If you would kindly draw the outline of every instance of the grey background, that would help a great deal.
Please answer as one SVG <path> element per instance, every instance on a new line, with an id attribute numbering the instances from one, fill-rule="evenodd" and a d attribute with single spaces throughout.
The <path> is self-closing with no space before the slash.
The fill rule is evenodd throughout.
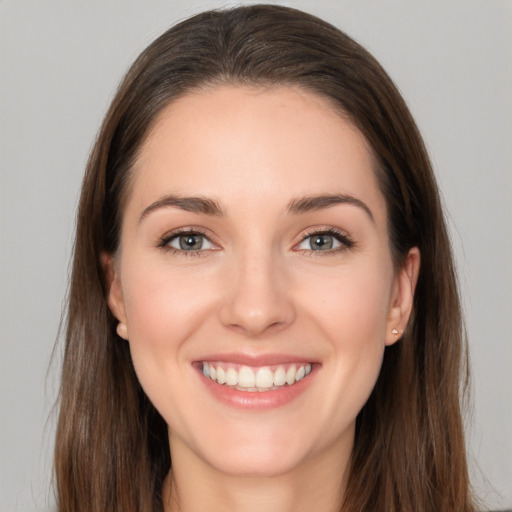
<path id="1" fill-rule="evenodd" d="M 59 355 L 47 374 L 65 293 L 77 198 L 85 161 L 103 114 L 124 71 L 143 48 L 172 23 L 206 8 L 233 5 L 229 2 L 132 0 L 75 2 L 48 0 L 0 0 L 0 512 L 50 510 L 53 500 L 50 484 L 55 419 L 50 410 L 57 394 Z M 423 133 L 432 156 L 447 207 L 465 303 L 473 369 L 473 413 L 468 416 L 470 454 L 476 491 L 489 508 L 512 508 L 512 353 L 511 332 L 512 302 L 512 155 L 512 2 L 508 0 L 411 1 L 300 0 L 281 3 L 301 8 L 327 19 L 360 41 L 379 59 L 401 89 Z"/>

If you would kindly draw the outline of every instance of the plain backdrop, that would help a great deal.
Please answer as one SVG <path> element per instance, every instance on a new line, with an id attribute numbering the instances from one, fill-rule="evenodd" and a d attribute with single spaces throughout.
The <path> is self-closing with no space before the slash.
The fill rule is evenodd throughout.
<path id="1" fill-rule="evenodd" d="M 230 2 L 186 0 L 89 0 L 85 2 L 0 0 L 0 486 L 0 512 L 32 512 L 52 509 L 51 464 L 55 419 L 51 411 L 57 392 L 60 350 L 53 365 L 49 365 L 65 295 L 73 234 L 75 209 L 85 162 L 99 124 L 118 83 L 130 63 L 149 42 L 176 21 L 206 8 L 236 5 Z M 512 508 L 512 156 L 512 2 L 508 0 L 410 1 L 318 0 L 280 2 L 301 8 L 332 22 L 362 43 L 379 59 L 403 93 L 424 136 L 436 169 L 445 202 L 458 263 L 466 313 L 473 372 L 473 413 L 468 416 L 469 447 L 476 492 L 489 508 Z"/>

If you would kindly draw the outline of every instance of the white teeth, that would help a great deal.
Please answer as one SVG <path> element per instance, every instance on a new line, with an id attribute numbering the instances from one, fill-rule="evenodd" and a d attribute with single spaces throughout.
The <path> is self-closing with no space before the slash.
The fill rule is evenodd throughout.
<path id="1" fill-rule="evenodd" d="M 288 385 L 292 385 L 295 381 L 296 374 L 296 370 L 295 366 L 292 365 L 288 370 L 286 373 L 286 381 Z"/>
<path id="2" fill-rule="evenodd" d="M 230 385 L 231 386 L 236 386 L 238 383 L 238 372 L 232 368 L 228 368 L 227 372 L 226 373 L 226 384 Z"/>
<path id="3" fill-rule="evenodd" d="M 275 371 L 268 367 L 261 367 L 256 369 L 246 366 L 240 367 L 238 371 L 229 366 L 225 369 L 227 364 L 203 362 L 203 372 L 204 376 L 220 384 L 224 384 L 237 389 L 250 392 L 259 391 L 266 391 L 287 385 L 292 385 L 301 380 L 306 376 L 310 374 L 312 370 L 312 364 L 300 365 L 290 365 L 287 370 L 283 366 L 279 366 Z"/>
<path id="4" fill-rule="evenodd" d="M 274 381 L 273 381 L 275 386 L 281 386 L 285 384 L 286 380 L 286 373 L 283 367 L 279 367 L 274 373 Z"/>
<path id="5" fill-rule="evenodd" d="M 238 386 L 246 388 L 251 388 L 255 387 L 255 376 L 253 371 L 248 366 L 244 366 L 239 369 L 238 375 Z"/>
<path id="6" fill-rule="evenodd" d="M 224 384 L 226 381 L 226 374 L 224 370 L 220 367 L 218 367 L 217 370 L 217 382 L 220 384 Z"/>
<path id="7" fill-rule="evenodd" d="M 258 370 L 256 374 L 255 380 L 255 384 L 257 388 L 270 388 L 273 386 L 274 382 L 273 383 L 274 377 L 272 371 L 268 368 L 265 367 Z"/>

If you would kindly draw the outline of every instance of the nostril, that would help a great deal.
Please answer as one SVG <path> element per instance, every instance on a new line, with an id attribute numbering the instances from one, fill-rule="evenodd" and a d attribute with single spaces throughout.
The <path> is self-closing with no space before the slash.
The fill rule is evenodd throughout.
<path id="1" fill-rule="evenodd" d="M 236 305 L 225 305 L 221 314 L 221 321 L 225 326 L 238 330 L 251 337 L 257 337 L 264 333 L 278 331 L 284 329 L 294 321 L 295 315 L 292 307 L 288 305 L 282 304 L 278 307 L 263 309 L 263 308 L 256 310 L 247 308 L 244 310 L 241 304 Z"/>

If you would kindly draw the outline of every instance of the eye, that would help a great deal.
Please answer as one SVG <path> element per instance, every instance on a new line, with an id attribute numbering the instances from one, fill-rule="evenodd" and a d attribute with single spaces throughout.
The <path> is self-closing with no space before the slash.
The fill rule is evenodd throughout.
<path id="1" fill-rule="evenodd" d="M 333 230 L 326 230 L 313 233 L 308 235 L 297 245 L 297 249 L 302 250 L 320 252 L 329 252 L 340 251 L 344 249 L 352 247 L 354 243 L 348 236 Z"/>
<path id="2" fill-rule="evenodd" d="M 197 232 L 190 231 L 188 232 L 183 232 L 169 236 L 162 240 L 159 245 L 163 247 L 171 248 L 178 251 L 182 251 L 193 252 L 213 249 L 213 243 L 204 235 Z"/>

